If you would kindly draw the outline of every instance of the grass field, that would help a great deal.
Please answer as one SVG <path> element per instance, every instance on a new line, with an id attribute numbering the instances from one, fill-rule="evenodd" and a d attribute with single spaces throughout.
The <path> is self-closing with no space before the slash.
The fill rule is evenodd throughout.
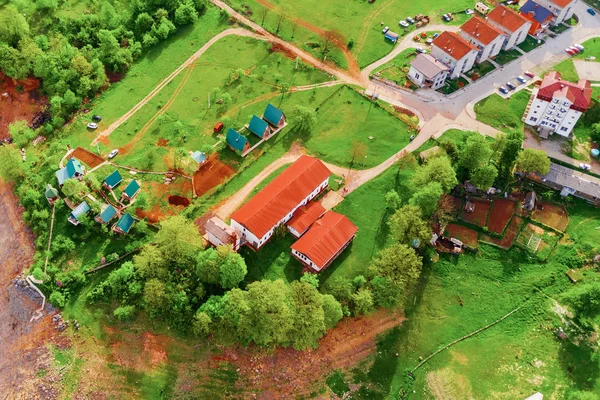
<path id="1" fill-rule="evenodd" d="M 410 67 L 410 63 L 416 56 L 415 48 L 408 48 L 397 55 L 394 59 L 378 68 L 373 73 L 373 75 L 392 81 L 401 86 L 405 84 L 407 80 L 407 74 Z"/>
<path id="2" fill-rule="evenodd" d="M 530 93 L 524 89 L 512 95 L 509 99 L 505 99 L 498 95 L 494 94 L 478 102 L 474 107 L 478 120 L 500 130 L 523 129 L 522 117 L 530 97 Z"/>
<path id="3" fill-rule="evenodd" d="M 519 51 L 515 49 L 512 49 L 508 51 L 503 50 L 496 56 L 495 60 L 498 64 L 503 65 L 504 65 L 518 58 L 522 55 Z"/>

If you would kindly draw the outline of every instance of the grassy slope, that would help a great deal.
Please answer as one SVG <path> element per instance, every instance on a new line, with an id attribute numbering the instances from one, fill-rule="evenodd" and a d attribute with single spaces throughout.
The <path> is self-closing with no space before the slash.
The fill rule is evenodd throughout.
<path id="1" fill-rule="evenodd" d="M 530 95 L 529 91 L 521 90 L 509 99 L 505 99 L 498 95 L 494 94 L 478 102 L 474 107 L 478 120 L 487 124 L 500 130 L 523 129 L 523 123 L 521 120 L 529 99 Z"/>

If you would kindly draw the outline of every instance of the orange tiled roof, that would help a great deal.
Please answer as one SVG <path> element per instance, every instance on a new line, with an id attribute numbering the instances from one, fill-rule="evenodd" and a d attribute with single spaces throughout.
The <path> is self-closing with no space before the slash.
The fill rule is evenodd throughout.
<path id="1" fill-rule="evenodd" d="M 500 5 L 493 9 L 488 15 L 488 20 L 491 20 L 499 24 L 511 32 L 514 32 L 520 28 L 521 26 L 529 21 L 522 16 L 518 13 L 507 7 Z"/>
<path id="2" fill-rule="evenodd" d="M 292 228 L 300 234 L 304 233 L 314 222 L 326 212 L 325 208 L 318 202 L 314 201 L 310 201 L 306 206 L 299 207 L 294 214 L 293 218 L 288 222 L 288 226 Z"/>
<path id="3" fill-rule="evenodd" d="M 331 211 L 327 211 L 322 218 L 315 222 L 309 230 L 297 241 L 291 247 L 291 248 L 305 255 L 321 269 L 328 265 L 335 255 L 351 240 L 358 230 L 358 229 L 348 218 L 341 214 Z"/>
<path id="4" fill-rule="evenodd" d="M 434 40 L 432 44 L 438 47 L 455 59 L 459 60 L 473 50 L 477 50 L 477 47 L 471 44 L 457 34 L 453 32 L 444 31 Z"/>
<path id="5" fill-rule="evenodd" d="M 553 3 L 562 8 L 564 8 L 573 2 L 571 1 L 573 0 L 552 0 Z"/>
<path id="6" fill-rule="evenodd" d="M 231 218 L 244 226 L 260 239 L 297 206 L 326 179 L 331 175 L 331 171 L 318 159 L 303 155 L 233 214 Z"/>
<path id="7" fill-rule="evenodd" d="M 486 45 L 490 43 L 499 36 L 504 34 L 503 32 L 496 28 L 492 26 L 484 20 L 476 16 L 470 19 L 462 25 L 460 29 L 477 40 Z"/>

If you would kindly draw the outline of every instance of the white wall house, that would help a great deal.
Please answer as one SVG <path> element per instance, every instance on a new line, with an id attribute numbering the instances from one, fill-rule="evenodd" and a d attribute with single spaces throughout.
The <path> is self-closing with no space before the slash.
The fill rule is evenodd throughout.
<path id="1" fill-rule="evenodd" d="M 449 32 L 445 31 L 436 38 L 432 44 L 431 56 L 435 58 L 449 67 L 449 76 L 451 79 L 458 78 L 460 74 L 468 71 L 472 68 L 476 61 L 478 53 L 478 48 L 467 42 L 464 38 L 453 32 Z"/>
<path id="2" fill-rule="evenodd" d="M 565 137 L 569 136 L 580 117 L 587 109 L 591 101 L 592 89 L 589 81 L 579 80 L 578 84 L 562 80 L 559 73 L 551 70 L 543 79 L 539 89 L 533 91 L 524 115 L 524 122 L 529 125 L 535 126 L 542 137 L 547 137 L 555 133 Z"/>
<path id="3" fill-rule="evenodd" d="M 492 57 L 495 57 L 501 50 L 507 35 L 500 29 L 488 23 L 484 20 L 476 16 L 474 16 L 462 25 L 459 32 L 460 36 L 478 48 L 477 63 L 483 62 Z"/>
<path id="4" fill-rule="evenodd" d="M 502 48 L 504 50 L 509 50 L 521 43 L 526 39 L 532 23 L 518 13 L 507 7 L 500 5 L 490 12 L 487 17 L 487 22 L 491 25 L 499 29 L 505 33 L 504 42 Z"/>
<path id="5" fill-rule="evenodd" d="M 557 24 L 569 19 L 572 17 L 575 4 L 577 4 L 577 0 L 536 0 L 536 2 L 545 8 L 551 11 L 554 16 L 553 20 L 553 24 Z"/>
<path id="6" fill-rule="evenodd" d="M 449 72 L 449 67 L 427 54 L 420 54 L 410 63 L 410 69 L 408 74 L 408 78 L 419 87 L 430 87 L 435 90 L 443 86 L 446 79 L 447 79 Z"/>

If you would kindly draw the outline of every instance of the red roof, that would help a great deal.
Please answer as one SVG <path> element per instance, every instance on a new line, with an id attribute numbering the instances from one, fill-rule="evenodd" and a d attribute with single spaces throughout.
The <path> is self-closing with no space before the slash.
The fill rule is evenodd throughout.
<path id="1" fill-rule="evenodd" d="M 571 108 L 573 108 L 583 112 L 589 107 L 592 96 L 592 90 L 590 82 L 583 79 L 576 83 L 566 81 L 561 79 L 561 74 L 556 71 L 551 71 L 543 78 L 538 91 L 537 97 L 547 101 L 555 97 L 566 97 L 572 104 Z"/>
<path id="2" fill-rule="evenodd" d="M 309 230 L 297 241 L 290 248 L 306 255 L 320 270 L 327 266 L 333 259 L 355 235 L 358 229 L 348 218 L 341 214 L 331 211 L 327 211 L 322 218 L 315 222 Z"/>
<path id="3" fill-rule="evenodd" d="M 564 8 L 573 2 L 571 1 L 573 0 L 552 0 L 553 3 L 562 8 Z"/>
<path id="4" fill-rule="evenodd" d="M 325 180 L 333 173 L 318 159 L 303 155 L 233 214 L 231 218 L 244 226 L 260 239 L 296 207 Z"/>
<path id="5" fill-rule="evenodd" d="M 325 208 L 318 202 L 312 201 L 305 206 L 300 207 L 296 210 L 292 219 L 288 222 L 288 226 L 293 229 L 300 234 L 302 234 L 320 217 L 326 212 Z"/>
<path id="6" fill-rule="evenodd" d="M 518 13 L 507 7 L 500 5 L 493 9 L 488 15 L 488 19 L 493 21 L 497 23 L 505 28 L 510 32 L 514 32 L 520 28 L 521 26 L 529 21 L 522 16 Z"/>
<path id="7" fill-rule="evenodd" d="M 444 31 L 434 40 L 432 44 L 438 47 L 443 50 L 452 57 L 457 60 L 461 59 L 471 51 L 473 50 L 477 50 L 477 47 L 471 44 L 457 34 L 453 32 Z"/>
<path id="8" fill-rule="evenodd" d="M 496 28 L 492 26 L 484 20 L 476 16 L 474 16 L 462 25 L 460 29 L 464 32 L 480 42 L 486 45 L 490 43 L 499 36 L 504 34 L 503 32 Z"/>

